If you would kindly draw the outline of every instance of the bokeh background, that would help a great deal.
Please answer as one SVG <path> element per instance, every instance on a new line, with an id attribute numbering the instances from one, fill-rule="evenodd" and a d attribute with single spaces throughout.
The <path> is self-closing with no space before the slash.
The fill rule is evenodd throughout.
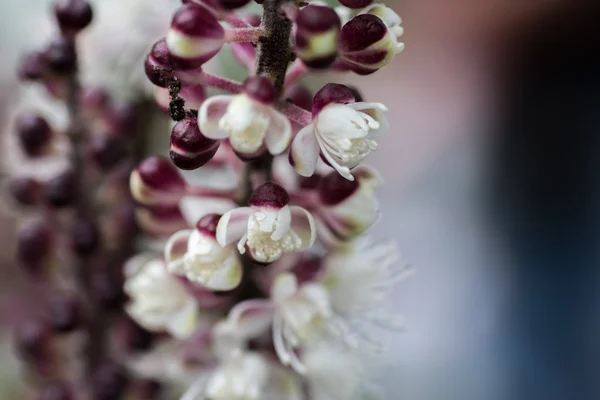
<path id="1" fill-rule="evenodd" d="M 396 288 L 388 307 L 407 318 L 405 332 L 378 332 L 388 346 L 383 365 L 368 378 L 383 384 L 382 399 L 434 400 L 557 399 L 600 399 L 600 387 L 600 127 L 600 9 L 598 0 L 396 0 L 388 2 L 404 19 L 406 50 L 389 66 L 366 78 L 338 76 L 337 81 L 351 81 L 362 89 L 367 99 L 389 105 L 392 130 L 368 161 L 380 169 L 386 182 L 380 193 L 383 217 L 373 230 L 374 237 L 395 239 L 417 273 Z M 89 37 L 89 66 L 94 69 L 94 56 L 118 49 L 125 42 L 134 43 L 114 64 L 136 81 L 140 57 L 167 27 L 173 0 L 98 0 L 99 18 Z M 50 0 L 3 0 L 0 6 L 0 123 L 8 128 L 11 110 L 33 96 L 18 88 L 13 69 L 20 51 L 44 42 L 52 27 L 47 19 Z M 20 315 L 26 285 L 11 261 L 13 220 L 1 219 L 0 318 L 5 345 L 0 349 L 0 390 L 12 390 L 19 371 L 10 356 L 9 327 Z M 98 72 L 92 77 L 126 96 L 131 88 Z M 234 75 L 238 73 L 226 57 L 215 68 L 224 68 Z M 18 399 L 18 395 L 0 393 L 1 399 Z M 102 15 L 116 16 L 102 23 Z"/>

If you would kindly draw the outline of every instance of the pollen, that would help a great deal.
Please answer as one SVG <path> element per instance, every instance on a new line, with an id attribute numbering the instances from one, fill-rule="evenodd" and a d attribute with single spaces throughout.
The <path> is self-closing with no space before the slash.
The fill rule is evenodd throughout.
<path id="1" fill-rule="evenodd" d="M 277 260 L 285 253 L 297 251 L 301 249 L 302 243 L 301 239 L 294 231 L 290 230 L 279 240 L 273 240 L 271 237 L 277 223 L 273 224 L 270 229 L 264 231 L 264 223 L 262 230 L 259 221 L 259 217 L 255 214 L 249 220 L 246 246 L 248 247 L 252 255 L 257 261 L 264 262 L 271 262 Z"/>

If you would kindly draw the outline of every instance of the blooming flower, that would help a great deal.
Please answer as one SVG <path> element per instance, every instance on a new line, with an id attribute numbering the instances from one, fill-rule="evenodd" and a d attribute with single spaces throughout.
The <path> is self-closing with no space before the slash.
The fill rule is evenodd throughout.
<path id="1" fill-rule="evenodd" d="M 131 300 L 125 309 L 128 313 L 138 324 L 147 329 L 153 331 L 165 330 L 176 338 L 184 338 L 188 336 L 194 331 L 197 322 L 198 306 L 195 297 L 186 290 L 185 286 L 169 274 L 165 264 L 162 260 L 143 254 L 130 259 L 125 266 L 124 272 L 126 279 L 124 286 L 124 290 Z"/>
<path id="2" fill-rule="evenodd" d="M 269 263 L 278 259 L 285 253 L 305 250 L 313 244 L 316 238 L 316 233 L 313 216 L 302 207 L 288 205 L 289 197 L 286 191 L 280 186 L 271 182 L 267 182 L 256 189 L 249 200 L 249 207 L 237 208 L 226 213 L 221 218 L 216 229 L 217 240 L 221 246 L 226 246 L 238 240 L 238 249 L 242 255 L 247 251 L 254 260 L 264 263 Z"/>
<path id="3" fill-rule="evenodd" d="M 279 154 L 286 150 L 291 140 L 291 123 L 284 115 L 275 110 L 273 106 L 277 98 L 277 94 L 272 84 L 267 78 L 255 76 L 247 79 L 244 84 L 242 93 L 235 95 L 225 95 L 213 96 L 203 103 L 199 111 L 199 127 L 206 137 L 214 139 L 222 139 L 229 138 L 231 145 L 235 151 L 248 158 L 262 154 L 266 149 L 273 155 Z"/>
<path id="4" fill-rule="evenodd" d="M 242 267 L 234 247 L 230 245 L 223 247 L 216 240 L 216 228 L 220 215 L 216 214 L 209 214 L 200 219 L 194 230 L 182 230 L 171 236 L 166 245 L 164 254 L 169 272 L 185 276 L 192 282 L 197 283 L 211 290 L 230 290 L 238 286 L 242 277 Z"/>
<path id="5" fill-rule="evenodd" d="M 354 97 L 347 87 L 337 84 L 326 84 L 313 98 L 312 123 L 301 129 L 292 142 L 290 158 L 297 172 L 304 177 L 312 176 L 316 168 L 319 154 L 346 179 L 354 180 L 350 170 L 360 164 L 372 150 L 377 149 L 376 137 L 384 133 L 387 129 L 387 120 L 383 114 L 388 109 L 381 103 L 354 102 Z"/>

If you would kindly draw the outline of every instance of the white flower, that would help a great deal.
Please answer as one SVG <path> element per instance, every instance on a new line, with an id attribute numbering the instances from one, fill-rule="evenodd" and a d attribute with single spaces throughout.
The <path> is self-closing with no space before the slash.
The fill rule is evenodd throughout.
<path id="1" fill-rule="evenodd" d="M 244 352 L 240 351 L 233 355 L 216 370 L 209 380 L 206 386 L 205 397 L 214 400 L 259 400 L 266 385 L 269 372 L 267 361 L 259 353 L 251 352 Z"/>
<path id="2" fill-rule="evenodd" d="M 289 198 L 286 191 L 281 187 L 273 183 L 269 182 L 262 185 L 255 190 L 249 202 L 250 207 L 237 208 L 224 214 L 219 221 L 216 231 L 216 238 L 221 246 L 226 246 L 236 241 L 239 252 L 243 254 L 248 250 L 249 255 L 258 262 L 269 263 L 277 260 L 285 253 L 305 250 L 313 244 L 316 238 L 316 231 L 312 215 L 303 208 L 296 206 L 288 206 Z"/>
<path id="3" fill-rule="evenodd" d="M 215 230 L 220 214 L 206 214 L 198 223 L 194 230 L 182 230 L 171 236 L 165 247 L 164 255 L 169 272 L 179 275 L 183 275 L 192 282 L 197 283 L 211 290 L 224 291 L 233 289 L 240 284 L 243 270 L 234 247 L 230 245 L 222 247 L 217 241 L 215 235 Z"/>
<path id="4" fill-rule="evenodd" d="M 199 111 L 199 128 L 207 138 L 222 139 L 228 138 L 234 150 L 249 157 L 261 154 L 265 148 L 273 155 L 280 154 L 286 150 L 291 140 L 291 123 L 283 114 L 275 110 L 274 106 L 277 96 L 272 84 L 265 77 L 251 77 L 246 80 L 243 93 L 236 95 L 225 95 L 213 96 L 203 103 Z"/>
<path id="5" fill-rule="evenodd" d="M 177 279 L 169 274 L 163 261 L 157 258 L 153 258 L 143 254 L 130 259 L 125 266 L 125 275 L 124 292 L 132 299 L 126 307 L 126 311 L 138 324 L 147 329 L 153 331 L 165 330 L 176 338 L 186 338 L 194 332 L 198 321 L 198 305 L 196 300 Z"/>

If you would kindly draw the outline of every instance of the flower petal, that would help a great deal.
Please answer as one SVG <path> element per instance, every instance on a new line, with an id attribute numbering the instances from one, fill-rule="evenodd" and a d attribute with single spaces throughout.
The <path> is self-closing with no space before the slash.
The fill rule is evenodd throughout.
<path id="1" fill-rule="evenodd" d="M 221 217 L 217 226 L 216 237 L 219 244 L 223 247 L 234 242 L 235 241 L 240 239 L 246 233 L 247 229 L 248 220 L 255 210 L 249 207 L 241 207 L 229 211 Z"/>
<path id="2" fill-rule="evenodd" d="M 277 241 L 281 239 L 290 230 L 291 222 L 291 210 L 289 206 L 285 206 L 277 212 L 277 218 L 275 224 L 275 228 L 271 236 L 271 240 Z"/>
<path id="3" fill-rule="evenodd" d="M 234 289 L 240 284 L 243 273 L 243 268 L 238 258 L 234 253 L 233 255 L 224 260 L 222 265 L 205 280 L 199 279 L 201 277 L 194 275 L 205 287 L 211 290 L 218 291 L 226 291 Z"/>
<path id="4" fill-rule="evenodd" d="M 313 125 L 308 125 L 300 130 L 292 142 L 290 156 L 290 160 L 294 168 L 298 174 L 305 177 L 309 177 L 313 175 L 315 171 L 319 157 L 320 150 L 317 140 L 313 131 Z"/>
<path id="5" fill-rule="evenodd" d="M 271 297 L 275 303 L 276 302 L 283 300 L 293 295 L 298 289 L 298 284 L 296 276 L 291 273 L 287 272 L 281 274 L 276 277 L 271 288 Z"/>
<path id="6" fill-rule="evenodd" d="M 274 309 L 273 303 L 267 300 L 258 300 L 247 300 L 237 304 L 230 312 L 228 317 L 231 322 L 236 328 L 238 334 L 245 339 L 249 339 L 258 337 L 267 330 L 272 322 Z"/>
<path id="7" fill-rule="evenodd" d="M 316 226 L 314 218 L 310 212 L 303 208 L 298 206 L 290 206 L 292 217 L 292 230 L 298 235 L 302 241 L 302 247 L 299 251 L 304 251 L 313 245 L 316 239 L 317 234 L 316 230 Z"/>
<path id="8" fill-rule="evenodd" d="M 219 95 L 211 97 L 205 101 L 203 103 L 198 112 L 198 122 L 200 130 L 207 138 L 214 139 L 223 139 L 229 137 L 228 133 L 219 128 L 219 122 L 227 110 L 227 108 L 231 100 L 235 96 L 229 95 Z"/>
<path id="9" fill-rule="evenodd" d="M 198 319 L 198 309 L 196 301 L 190 301 L 183 307 L 166 323 L 165 328 L 169 333 L 177 339 L 184 339 L 190 336 L 195 330 Z"/>
<path id="10" fill-rule="evenodd" d="M 167 268 L 170 273 L 181 275 L 181 274 L 185 274 L 185 270 L 184 257 L 188 247 L 187 244 L 188 239 L 193 230 L 180 230 L 172 235 L 168 240 L 165 246 L 164 253 L 164 257 L 167 264 Z"/>
<path id="11" fill-rule="evenodd" d="M 270 113 L 270 123 L 265 137 L 265 141 L 268 151 L 273 155 L 277 155 L 283 153 L 288 147 L 291 140 L 292 128 L 289 119 L 281 113 L 271 108 Z"/>

